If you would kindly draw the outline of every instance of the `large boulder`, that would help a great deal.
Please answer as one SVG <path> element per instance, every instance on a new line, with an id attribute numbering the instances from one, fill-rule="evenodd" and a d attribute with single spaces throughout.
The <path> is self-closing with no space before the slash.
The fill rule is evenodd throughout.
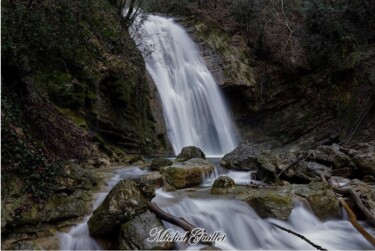
<path id="1" fill-rule="evenodd" d="M 263 189 L 243 188 L 236 196 L 236 198 L 244 201 L 252 207 L 260 217 L 265 218 L 271 217 L 280 219 L 287 220 L 292 211 L 294 207 L 294 203 L 292 199 L 292 196 L 282 193 L 278 190 L 274 189 Z"/>
<path id="2" fill-rule="evenodd" d="M 241 142 L 240 145 L 231 152 L 225 155 L 220 162 L 222 166 L 229 169 L 244 170 L 248 171 L 249 170 L 255 170 L 257 165 L 257 159 L 263 147 L 259 145 L 253 145 L 246 142 Z"/>
<path id="3" fill-rule="evenodd" d="M 236 198 L 244 201 L 250 205 L 257 213 L 260 216 L 264 218 L 270 217 L 287 220 L 294 207 L 294 201 L 303 201 L 307 202 L 315 215 L 320 219 L 333 218 L 339 216 L 339 204 L 331 187 L 327 184 L 323 182 L 312 182 L 309 184 L 297 184 L 281 186 L 273 188 L 262 188 L 260 187 L 256 189 L 247 187 L 242 187 L 238 188 L 238 193 L 236 194 Z"/>
<path id="4" fill-rule="evenodd" d="M 165 158 L 157 158 L 153 160 L 152 160 L 150 168 L 152 169 L 150 170 L 158 170 L 156 171 L 160 170 L 160 168 L 168 166 L 170 166 L 174 163 L 170 160 Z"/>
<path id="5" fill-rule="evenodd" d="M 171 166 L 161 168 L 160 170 L 162 175 L 164 176 L 164 181 L 169 185 L 171 190 L 185 188 L 195 186 L 201 184 L 203 180 L 203 177 L 209 175 L 214 171 L 214 167 L 206 160 L 198 158 L 194 158 L 189 160 L 182 163 L 177 163 Z"/>
<path id="6" fill-rule="evenodd" d="M 330 218 L 339 216 L 339 210 L 340 212 L 339 203 L 334 192 L 330 186 L 330 185 L 324 182 L 312 182 L 307 185 L 294 184 L 289 186 L 285 186 L 281 191 L 283 193 L 292 195 L 296 198 L 307 201 L 314 214 L 319 218 L 322 219 Z"/>
<path id="7" fill-rule="evenodd" d="M 158 232 L 160 231 L 164 232 L 166 229 L 162 222 L 153 214 L 148 210 L 147 211 L 139 215 L 128 221 L 121 226 L 119 238 L 119 250 L 165 250 L 174 249 L 174 243 L 166 241 L 157 242 L 155 241 L 151 242 L 146 239 L 151 238 L 150 233 L 152 231 Z"/>
<path id="8" fill-rule="evenodd" d="M 132 180 L 122 180 L 111 190 L 103 202 L 94 212 L 88 222 L 89 232 L 94 237 L 104 237 L 113 234 L 121 225 L 123 223 L 146 211 L 148 202 L 156 195 L 147 187 L 144 184 L 140 185 Z"/>
<path id="9" fill-rule="evenodd" d="M 190 159 L 197 158 L 206 159 L 206 157 L 202 150 L 200 148 L 193 146 L 187 146 L 182 149 L 181 153 L 177 155 L 176 160 L 178 162 L 182 162 Z"/>
<path id="10" fill-rule="evenodd" d="M 361 175 L 370 175 L 375 176 L 375 141 L 371 141 L 373 142 L 359 144 L 359 146 L 356 150 L 352 157 L 353 161 L 361 172 Z"/>
<path id="11" fill-rule="evenodd" d="M 233 179 L 227 176 L 219 176 L 214 182 L 211 189 L 211 194 L 225 194 L 234 192 L 236 185 L 235 187 L 235 183 Z"/>

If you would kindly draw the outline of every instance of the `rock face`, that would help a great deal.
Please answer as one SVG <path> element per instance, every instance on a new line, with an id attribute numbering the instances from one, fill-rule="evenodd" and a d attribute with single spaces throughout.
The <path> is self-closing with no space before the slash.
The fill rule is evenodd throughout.
<path id="1" fill-rule="evenodd" d="M 235 188 L 235 183 L 233 179 L 227 176 L 219 176 L 214 182 L 211 189 L 211 194 L 223 194 L 230 193 L 234 192 Z"/>
<path id="2" fill-rule="evenodd" d="M 152 160 L 150 168 L 152 169 L 150 170 L 158 170 L 156 171 L 160 170 L 160 168 L 172 165 L 174 163 L 171 160 L 163 158 L 157 158 L 153 160 Z"/>
<path id="3" fill-rule="evenodd" d="M 147 210 L 147 203 L 154 197 L 153 193 L 143 186 L 140 188 L 137 183 L 131 180 L 122 180 L 112 189 L 103 202 L 94 212 L 88 222 L 89 232 L 94 237 L 104 237 L 113 234 L 114 231 L 120 227 L 121 223 L 125 222 L 142 213 Z"/>
<path id="4" fill-rule="evenodd" d="M 166 230 L 162 222 L 153 214 L 149 210 L 132 219 L 121 226 L 119 238 L 119 249 L 122 250 L 168 250 L 174 248 L 174 242 L 150 242 L 146 239 L 151 238 L 150 234 L 151 230 L 157 232 Z"/>
<path id="5" fill-rule="evenodd" d="M 375 141 L 370 141 L 372 142 L 359 144 L 359 146 L 352 159 L 355 164 L 356 164 L 362 175 L 370 175 L 375 176 Z"/>
<path id="6" fill-rule="evenodd" d="M 221 165 L 225 167 L 230 169 L 243 170 L 255 170 L 256 168 L 257 163 L 256 161 L 258 156 L 263 148 L 264 147 L 262 147 L 258 145 L 253 145 L 246 142 L 241 142 L 240 145 L 231 152 L 227 154 L 223 157 L 221 161 Z"/>
<path id="7" fill-rule="evenodd" d="M 187 146 L 189 147 L 184 147 L 181 152 L 181 153 L 176 156 L 176 161 L 181 162 L 194 158 L 197 158 L 206 159 L 205 155 L 202 150 L 194 146 Z"/>
<path id="8" fill-rule="evenodd" d="M 201 184 L 203 180 L 202 176 L 203 177 L 210 174 L 214 171 L 214 167 L 207 161 L 203 159 L 195 158 L 184 162 L 180 164 L 175 164 L 171 166 L 161 168 L 161 173 L 164 177 L 165 182 L 173 189 L 178 189 L 195 186 Z"/>

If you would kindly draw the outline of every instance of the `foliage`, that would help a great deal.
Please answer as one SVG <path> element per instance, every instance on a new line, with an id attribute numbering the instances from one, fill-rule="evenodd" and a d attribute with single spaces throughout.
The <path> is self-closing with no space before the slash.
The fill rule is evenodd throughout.
<path id="1" fill-rule="evenodd" d="M 13 105 L 8 96 L 3 96 L 1 101 L 2 105 L 2 125 L 1 134 L 3 143 L 1 148 L 2 184 L 4 187 L 3 179 L 11 179 L 15 176 L 21 177 L 25 180 L 25 184 L 18 184 L 24 187 L 26 193 L 36 201 L 41 201 L 46 199 L 54 191 L 55 183 L 55 179 L 61 170 L 61 162 L 51 156 L 48 157 L 41 149 L 37 142 L 32 139 L 28 133 L 29 128 L 22 118 L 22 112 L 20 107 Z"/>

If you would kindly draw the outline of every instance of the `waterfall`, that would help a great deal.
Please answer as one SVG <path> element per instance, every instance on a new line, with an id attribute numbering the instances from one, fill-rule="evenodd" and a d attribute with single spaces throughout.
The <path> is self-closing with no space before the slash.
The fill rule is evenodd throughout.
<path id="1" fill-rule="evenodd" d="M 237 145 L 235 129 L 218 86 L 199 53 L 198 49 L 185 30 L 172 19 L 153 15 L 149 15 L 141 25 L 141 29 L 134 29 L 140 25 L 137 21 L 131 30 L 135 39 L 140 45 L 144 55 L 147 69 L 156 84 L 162 103 L 169 138 L 175 153 L 179 153 L 183 147 L 191 145 L 199 147 L 209 156 L 221 156 L 233 150 Z"/>

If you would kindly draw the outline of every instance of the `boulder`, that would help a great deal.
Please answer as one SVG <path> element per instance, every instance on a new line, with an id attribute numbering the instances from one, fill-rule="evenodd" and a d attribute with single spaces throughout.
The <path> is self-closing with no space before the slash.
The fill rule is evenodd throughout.
<path id="1" fill-rule="evenodd" d="M 247 187 L 241 187 L 236 195 L 236 198 L 246 202 L 256 211 L 258 215 L 264 218 L 270 217 L 287 220 L 294 207 L 294 201 L 304 201 L 308 203 L 313 212 L 318 218 L 323 219 L 337 217 L 339 216 L 339 203 L 331 187 L 327 183 L 321 182 L 312 182 L 309 184 L 297 184 L 280 186 L 275 188 L 262 188 L 260 187 L 256 189 Z"/>
<path id="2" fill-rule="evenodd" d="M 153 214 L 148 210 L 147 211 L 139 215 L 128 221 L 121 226 L 119 238 L 119 250 L 165 250 L 174 249 L 174 243 L 165 241 L 159 242 L 151 242 L 146 239 L 151 238 L 150 233 L 152 230 L 157 232 L 162 231 L 166 231 L 166 229 L 161 221 Z"/>
<path id="3" fill-rule="evenodd" d="M 153 160 L 152 160 L 150 168 L 152 169 L 150 170 L 158 170 L 156 171 L 160 170 L 160 168 L 168 166 L 170 166 L 174 163 L 171 160 L 163 158 L 157 158 Z"/>
<path id="4" fill-rule="evenodd" d="M 361 175 L 370 175 L 375 176 L 375 141 L 370 141 L 372 142 L 358 144 L 359 146 L 352 158 L 353 161 L 356 165 L 361 173 Z"/>
<path id="5" fill-rule="evenodd" d="M 182 149 L 181 153 L 177 155 L 176 160 L 178 162 L 182 162 L 190 159 L 197 158 L 206 159 L 205 155 L 201 149 L 194 146 L 187 146 Z"/>
<path id="6" fill-rule="evenodd" d="M 94 237 L 102 237 L 109 236 L 125 222 L 146 211 L 148 202 L 155 196 L 154 191 L 143 185 L 138 185 L 134 180 L 122 180 L 111 190 L 103 202 L 93 213 L 88 222 L 89 232 Z"/>
<path id="7" fill-rule="evenodd" d="M 227 176 L 219 176 L 214 182 L 211 189 L 211 194 L 223 194 L 230 193 L 234 192 L 236 185 L 235 187 L 235 183 L 233 179 Z"/>
<path id="8" fill-rule="evenodd" d="M 137 165 L 141 165 L 145 164 L 145 160 L 144 160 L 143 156 L 139 155 L 134 155 L 136 156 L 131 157 L 128 162 L 130 163 L 128 164 Z"/>
<path id="9" fill-rule="evenodd" d="M 257 165 L 257 159 L 263 147 L 259 145 L 253 145 L 246 142 L 241 142 L 240 145 L 231 152 L 225 155 L 220 162 L 222 166 L 229 169 L 244 170 L 248 171 L 249 170 L 255 170 Z"/>
<path id="10" fill-rule="evenodd" d="M 340 150 L 340 146 L 336 144 L 331 145 L 333 146 L 328 146 L 322 145 L 318 147 L 316 148 L 318 149 L 308 151 L 308 155 L 309 159 L 329 167 L 332 167 L 332 169 L 341 168 L 349 166 L 351 164 L 351 160 L 350 157 Z"/>
<path id="11" fill-rule="evenodd" d="M 281 193 L 279 190 L 273 189 L 261 189 L 247 188 L 243 191 L 239 192 L 236 198 L 244 201 L 252 207 L 260 217 L 265 218 L 271 217 L 280 219 L 287 220 L 293 209 L 294 205 L 291 195 Z"/>
<path id="12" fill-rule="evenodd" d="M 339 203 L 334 192 L 330 186 L 330 185 L 324 182 L 312 182 L 307 185 L 294 184 L 289 186 L 285 186 L 281 191 L 282 193 L 291 195 L 298 199 L 306 200 L 313 212 L 318 218 L 323 219 L 335 217 L 339 217 L 339 210 L 340 212 Z"/>
<path id="13" fill-rule="evenodd" d="M 214 167 L 207 161 L 203 159 L 198 158 L 194 158 L 189 160 L 182 163 L 177 163 L 171 166 L 161 168 L 160 170 L 165 182 L 173 189 L 178 189 L 190 187 L 198 185 L 202 183 L 203 177 L 209 175 L 214 171 Z"/>

